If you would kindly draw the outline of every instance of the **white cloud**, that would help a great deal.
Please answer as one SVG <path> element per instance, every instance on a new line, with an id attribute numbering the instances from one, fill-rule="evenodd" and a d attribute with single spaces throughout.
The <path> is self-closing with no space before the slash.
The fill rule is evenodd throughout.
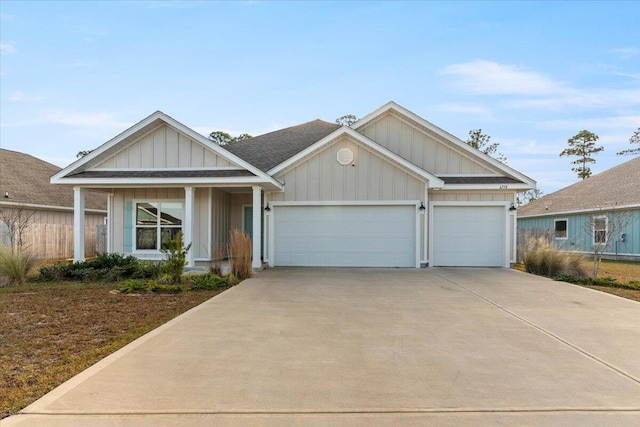
<path id="1" fill-rule="evenodd" d="M 441 74 L 459 77 L 458 85 L 466 91 L 477 94 L 506 94 L 539 95 L 552 93 L 565 90 L 564 85 L 542 74 L 534 72 L 512 65 L 506 65 L 484 60 L 479 60 L 470 62 L 450 65 L 440 70 Z"/>
<path id="2" fill-rule="evenodd" d="M 0 54 L 12 54 L 17 52 L 17 50 L 15 46 L 15 42 L 10 41 L 12 42 L 0 42 Z"/>
<path id="3" fill-rule="evenodd" d="M 623 60 L 627 60 L 632 58 L 640 54 L 640 50 L 637 46 L 633 46 L 631 47 L 619 48 L 610 50 L 609 52 L 618 55 L 619 58 Z"/>
<path id="4" fill-rule="evenodd" d="M 545 121 L 539 123 L 539 127 L 545 129 L 557 130 L 568 129 L 577 131 L 581 129 L 587 129 L 596 133 L 601 130 L 608 130 L 613 129 L 622 130 L 629 129 L 634 130 L 640 126 L 640 114 L 625 115 L 606 117 L 582 118 L 574 118 L 554 120 Z"/>
<path id="5" fill-rule="evenodd" d="M 112 113 L 83 113 L 63 111 L 59 110 L 60 111 L 51 111 L 46 114 L 46 120 L 51 123 L 77 127 L 109 127 L 126 128 L 130 127 L 132 123 L 117 120 Z"/>
<path id="6" fill-rule="evenodd" d="M 28 96 L 23 93 L 24 92 L 19 91 L 15 91 L 10 95 L 9 99 L 12 101 L 21 102 L 37 102 L 41 101 L 45 98 L 41 96 Z"/>
<path id="7" fill-rule="evenodd" d="M 485 106 L 477 104 L 455 103 L 447 103 L 433 107 L 437 110 L 444 112 L 456 113 L 463 114 L 476 115 L 480 116 L 484 118 L 488 118 L 493 116 L 493 111 Z"/>
<path id="8" fill-rule="evenodd" d="M 640 105 L 640 89 L 615 90 L 609 89 L 592 89 L 588 90 L 567 90 L 553 95 L 549 97 L 530 99 L 520 99 L 508 102 L 509 108 L 538 108 L 557 109 L 568 106 L 583 108 L 603 108 L 612 107 L 619 108 L 637 105 Z"/>

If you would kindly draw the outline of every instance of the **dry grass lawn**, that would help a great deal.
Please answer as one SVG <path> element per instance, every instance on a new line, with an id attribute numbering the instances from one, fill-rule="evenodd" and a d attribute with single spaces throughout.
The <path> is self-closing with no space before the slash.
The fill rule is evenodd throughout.
<path id="1" fill-rule="evenodd" d="M 199 291 L 189 291 L 173 295 L 157 294 L 132 295 L 113 293 L 113 285 L 95 284 L 60 283 L 56 284 L 34 284 L 0 288 L 0 419 L 13 414 L 45 394 L 55 387 L 138 337 L 221 292 L 223 290 Z"/>
<path id="2" fill-rule="evenodd" d="M 615 261 L 603 260 L 600 265 L 598 277 L 610 277 L 615 279 L 621 283 L 627 283 L 631 281 L 640 281 L 640 262 L 631 262 Z M 589 273 L 593 268 L 593 261 L 585 263 L 585 267 Z"/>

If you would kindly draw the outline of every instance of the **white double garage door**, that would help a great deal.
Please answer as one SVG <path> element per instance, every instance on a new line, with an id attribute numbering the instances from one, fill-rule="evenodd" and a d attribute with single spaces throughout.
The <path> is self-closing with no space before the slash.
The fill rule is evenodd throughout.
<path id="1" fill-rule="evenodd" d="M 425 219 L 415 204 L 392 205 L 274 205 L 272 215 L 273 227 L 272 266 L 332 266 L 355 267 L 416 267 L 420 265 L 421 226 L 419 222 Z M 501 267 L 505 265 L 505 228 L 506 215 L 504 206 L 434 206 L 430 223 L 432 252 L 430 265 L 435 266 L 496 266 Z"/>

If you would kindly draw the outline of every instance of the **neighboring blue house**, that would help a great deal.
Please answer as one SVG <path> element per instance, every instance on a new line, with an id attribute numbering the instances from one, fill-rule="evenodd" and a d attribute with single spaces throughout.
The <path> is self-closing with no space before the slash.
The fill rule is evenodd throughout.
<path id="1" fill-rule="evenodd" d="M 557 248 L 565 250 L 573 250 L 593 254 L 593 246 L 603 242 L 610 242 L 604 253 L 604 257 L 633 260 L 640 260 L 640 156 L 622 164 L 531 202 L 518 209 L 518 239 L 527 236 L 545 234 L 552 236 Z M 626 227 L 619 230 L 615 223 L 623 216 Z"/>

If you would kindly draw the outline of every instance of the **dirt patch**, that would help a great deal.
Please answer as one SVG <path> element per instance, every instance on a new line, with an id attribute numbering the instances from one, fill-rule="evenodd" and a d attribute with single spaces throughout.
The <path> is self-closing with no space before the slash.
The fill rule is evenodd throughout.
<path id="1" fill-rule="evenodd" d="M 625 289 L 619 288 L 606 287 L 598 286 L 584 286 L 586 287 L 615 295 L 640 302 L 640 290 Z"/>
<path id="2" fill-rule="evenodd" d="M 15 413 L 55 387 L 138 337 L 224 290 L 190 291 L 172 295 L 143 294 L 135 296 L 111 292 L 115 287 L 101 284 L 84 284 L 62 283 L 0 288 L 0 336 L 2 340 L 0 347 L 0 419 Z"/>

